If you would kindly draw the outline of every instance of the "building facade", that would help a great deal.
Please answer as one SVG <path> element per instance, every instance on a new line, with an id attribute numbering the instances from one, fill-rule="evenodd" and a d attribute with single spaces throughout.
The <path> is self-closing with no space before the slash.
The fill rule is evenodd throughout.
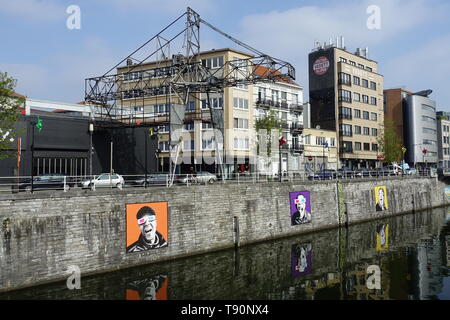
<path id="1" fill-rule="evenodd" d="M 378 164 L 378 143 L 380 131 L 384 123 L 383 100 L 383 89 L 384 77 L 378 73 L 378 63 L 367 58 L 367 50 L 358 49 L 355 54 L 348 52 L 345 47 L 332 44 L 317 47 L 309 55 L 309 73 L 311 116 L 311 123 L 313 128 L 318 128 L 337 132 L 339 160 L 338 167 L 348 167 L 353 169 L 364 168 L 375 168 Z"/>
<path id="2" fill-rule="evenodd" d="M 405 154 L 405 160 L 410 166 L 415 167 L 436 166 L 438 162 L 438 135 L 436 113 L 436 102 L 428 97 L 433 91 L 427 90 L 415 93 L 402 89 L 389 89 L 384 91 L 385 99 L 385 109 L 386 119 L 392 120 L 407 150 Z"/>
<path id="3" fill-rule="evenodd" d="M 438 153 L 439 163 L 438 167 L 447 169 L 450 168 L 450 117 L 447 113 L 441 112 L 437 112 L 437 120 L 438 142 Z"/>
<path id="4" fill-rule="evenodd" d="M 280 167 L 280 158 L 281 160 L 281 172 L 298 173 L 303 171 L 303 147 L 302 134 L 304 126 L 303 121 L 303 87 L 292 81 L 287 81 L 272 83 L 259 83 L 254 85 L 253 99 L 254 103 L 254 115 L 255 123 L 271 114 L 275 116 L 277 120 L 281 122 L 281 132 L 273 132 L 279 136 L 274 136 L 272 145 L 275 145 L 270 153 L 258 151 L 257 172 L 271 175 L 278 174 Z M 285 148 L 280 149 L 278 146 L 278 139 L 282 136 L 286 140 L 287 144 Z M 260 130 L 256 132 L 260 134 L 259 139 L 265 139 L 265 134 Z M 262 74 L 265 72 L 258 67 L 255 71 Z M 260 147 L 263 144 L 259 143 Z"/>
<path id="5" fill-rule="evenodd" d="M 324 169 L 337 170 L 339 161 L 337 143 L 337 135 L 336 131 L 316 129 L 308 128 L 304 128 L 304 167 L 306 172 L 316 172 Z"/>

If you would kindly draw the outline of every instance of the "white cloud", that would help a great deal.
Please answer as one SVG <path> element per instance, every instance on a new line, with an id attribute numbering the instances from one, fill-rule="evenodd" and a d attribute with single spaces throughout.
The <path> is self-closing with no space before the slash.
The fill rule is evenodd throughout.
<path id="1" fill-rule="evenodd" d="M 404 87 L 411 91 L 419 91 L 429 89 L 434 91 L 432 98 L 436 99 L 437 105 L 444 108 L 450 112 L 450 94 L 448 90 L 448 74 L 450 74 L 450 61 L 448 55 L 450 51 L 450 34 L 430 40 L 421 44 L 417 50 L 410 51 L 403 55 L 394 58 L 388 61 L 385 65 L 385 88 Z"/>
<path id="2" fill-rule="evenodd" d="M 308 6 L 290 9 L 285 11 L 275 11 L 247 16 L 241 21 L 242 31 L 237 37 L 253 47 L 267 54 L 290 62 L 296 67 L 297 75 L 297 82 L 305 86 L 305 94 L 308 89 L 308 55 L 314 47 L 315 40 L 328 43 L 331 36 L 335 41 L 336 36 L 344 35 L 347 51 L 355 51 L 357 47 L 376 47 L 378 52 L 384 46 L 385 51 L 393 51 L 403 36 L 411 36 L 418 27 L 438 21 L 445 21 L 445 16 L 450 10 L 449 4 L 438 4 L 423 0 L 412 0 L 407 2 L 400 0 L 365 0 L 363 1 L 334 1 L 328 6 Z M 368 5 L 378 5 L 381 10 L 381 30 L 368 30 L 367 25 L 368 16 L 367 11 Z M 378 61 L 383 60 L 384 56 L 370 57 Z"/>
<path id="3" fill-rule="evenodd" d="M 181 15 L 184 11 L 185 13 L 187 7 L 191 8 L 195 11 L 200 14 L 208 11 L 212 9 L 214 5 L 212 0 L 96 0 L 102 2 L 114 5 L 118 9 L 122 11 L 125 10 L 149 10 L 153 11 L 153 14 L 158 14 L 158 11 L 162 11 Z"/>
<path id="4" fill-rule="evenodd" d="M 15 17 L 22 19 L 22 22 L 53 22 L 67 19 L 66 8 L 54 0 L 15 0 L 13 1 L 0 1 L 0 15 L 5 15 Z"/>

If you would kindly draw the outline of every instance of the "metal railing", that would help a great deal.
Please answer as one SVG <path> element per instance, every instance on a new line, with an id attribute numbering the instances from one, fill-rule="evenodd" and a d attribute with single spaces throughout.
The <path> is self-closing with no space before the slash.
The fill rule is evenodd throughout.
<path id="1" fill-rule="evenodd" d="M 32 185 L 31 181 L 31 177 L 0 177 L 0 193 L 30 193 L 48 190 L 56 191 L 71 192 L 74 190 L 90 190 L 95 191 L 101 189 L 114 189 L 121 190 L 131 188 L 144 188 L 161 187 L 202 185 L 221 184 L 230 184 L 283 182 L 298 182 L 329 180 L 374 179 L 406 178 L 411 177 L 437 177 L 436 171 L 428 169 L 424 170 L 418 170 L 402 174 L 400 170 L 396 172 L 387 170 L 367 171 L 345 171 L 323 170 L 315 172 L 310 171 L 283 173 L 280 178 L 277 174 L 273 174 L 261 172 L 249 173 L 233 173 L 225 175 L 223 178 L 219 175 L 211 174 L 179 174 L 174 176 L 172 181 L 170 174 L 148 174 L 146 179 L 144 174 L 136 175 L 117 175 L 118 179 L 114 178 L 105 177 L 106 174 L 83 177 L 65 176 L 61 176 L 51 179 L 46 179 L 47 175 L 34 178 Z"/>

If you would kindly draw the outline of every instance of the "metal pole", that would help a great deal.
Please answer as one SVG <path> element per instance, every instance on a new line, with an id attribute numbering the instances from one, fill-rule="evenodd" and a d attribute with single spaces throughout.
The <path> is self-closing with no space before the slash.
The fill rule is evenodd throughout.
<path id="1" fill-rule="evenodd" d="M 283 181 L 282 180 L 281 175 L 282 169 L 281 171 L 282 164 L 281 149 L 281 143 L 279 143 L 279 182 Z"/>
<path id="2" fill-rule="evenodd" d="M 113 164 L 113 143 L 112 138 L 111 136 L 110 147 L 110 188 L 112 188 L 112 180 Z"/>
<path id="3" fill-rule="evenodd" d="M 148 131 L 144 130 L 145 147 L 145 173 L 144 188 L 147 188 L 147 173 L 148 169 L 147 164 L 147 139 L 147 132 Z"/>
<path id="4" fill-rule="evenodd" d="M 90 138 L 90 150 L 89 148 L 90 164 L 89 174 L 92 178 L 92 166 L 93 146 L 93 140 L 92 142 L 93 136 L 93 124 L 91 123 L 89 124 Z"/>
<path id="5" fill-rule="evenodd" d="M 34 129 L 35 123 L 34 121 L 32 122 L 30 122 L 32 126 L 32 135 L 31 152 L 31 191 L 33 194 L 33 186 L 34 174 L 33 170 L 34 158 L 34 137 L 35 133 Z"/>

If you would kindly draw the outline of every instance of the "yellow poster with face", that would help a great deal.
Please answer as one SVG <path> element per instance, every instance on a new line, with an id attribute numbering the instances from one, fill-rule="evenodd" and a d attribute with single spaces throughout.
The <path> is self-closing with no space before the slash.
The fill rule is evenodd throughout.
<path id="1" fill-rule="evenodd" d="M 383 211 L 388 210 L 388 205 L 387 190 L 386 186 L 378 186 L 374 188 L 375 199 L 376 207 L 376 211 Z"/>
<path id="2" fill-rule="evenodd" d="M 389 241 L 389 225 L 387 224 L 382 224 L 384 225 L 380 225 L 377 227 L 376 240 L 376 251 L 383 251 L 388 249 Z"/>

